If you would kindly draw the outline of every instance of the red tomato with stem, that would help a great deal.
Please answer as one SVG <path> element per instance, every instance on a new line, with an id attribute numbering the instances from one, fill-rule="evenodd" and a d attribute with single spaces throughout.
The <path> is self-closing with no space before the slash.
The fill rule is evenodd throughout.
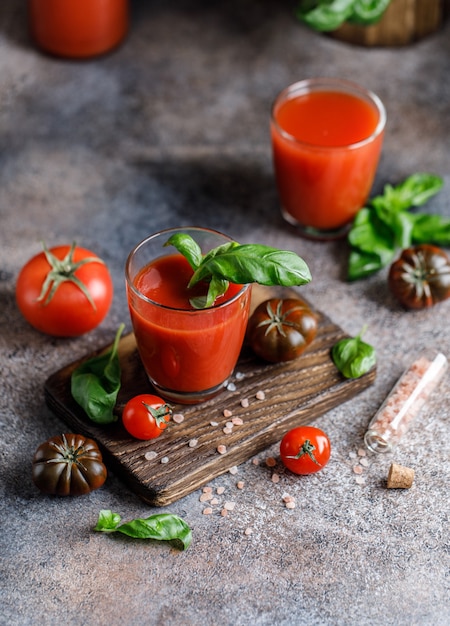
<path id="1" fill-rule="evenodd" d="M 125 406 L 122 415 L 122 421 L 125 428 L 132 436 L 138 439 L 145 440 L 153 439 L 159 437 L 166 428 L 172 416 L 172 409 L 163 399 L 155 395 L 149 394 L 140 394 L 130 399 Z"/>
<path id="2" fill-rule="evenodd" d="M 313 426 L 301 426 L 288 431 L 284 436 L 280 445 L 280 458 L 285 467 L 296 474 L 303 475 L 319 472 L 328 463 L 331 452 L 331 448 L 329 439 L 323 431 Z"/>
<path id="3" fill-rule="evenodd" d="M 109 311 L 113 297 L 113 285 L 110 273 L 105 263 L 94 253 L 73 243 L 71 247 L 67 245 L 54 247 L 48 250 L 44 244 L 44 251 L 31 258 L 20 271 L 16 284 L 16 299 L 18 307 L 25 318 L 35 329 L 52 336 L 69 337 L 78 336 L 90 331 L 99 325 Z"/>

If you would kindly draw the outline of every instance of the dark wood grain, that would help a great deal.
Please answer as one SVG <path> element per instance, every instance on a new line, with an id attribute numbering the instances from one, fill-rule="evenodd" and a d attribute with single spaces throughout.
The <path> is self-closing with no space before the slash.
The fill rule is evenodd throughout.
<path id="1" fill-rule="evenodd" d="M 165 506 L 195 490 L 217 476 L 242 463 L 281 439 L 285 432 L 295 426 L 309 423 L 336 406 L 347 401 L 370 385 L 375 380 L 375 369 L 357 380 L 344 379 L 336 369 L 330 357 L 330 350 L 334 343 L 347 335 L 324 314 L 316 310 L 319 321 L 317 336 L 306 352 L 297 360 L 284 364 L 268 364 L 255 358 L 245 345 L 231 381 L 237 388 L 233 391 L 226 389 L 216 397 L 199 405 L 174 407 L 174 411 L 184 414 L 184 421 L 180 424 L 173 423 L 158 439 L 148 442 L 136 440 L 128 436 L 121 423 L 120 415 L 127 400 L 138 393 L 153 392 L 139 359 L 133 333 L 123 337 L 120 343 L 119 352 L 122 371 L 122 384 L 116 408 L 119 421 L 107 426 L 100 426 L 89 420 L 70 395 L 70 378 L 73 370 L 83 359 L 70 364 L 49 377 L 45 385 L 46 400 L 49 406 L 73 431 L 92 437 L 100 444 L 107 465 L 118 475 L 145 501 L 154 506 Z M 294 295 L 284 290 L 257 287 L 253 293 L 252 306 L 272 295 Z M 230 435 L 222 431 L 229 419 L 222 414 L 227 409 L 243 420 L 243 424 L 234 426 Z M 152 460 L 147 460 L 144 455 L 152 450 L 158 455 Z M 226 445 L 226 454 L 218 454 L 218 445 Z M 262 401 L 256 398 L 257 391 L 264 391 L 265 397 Z M 250 402 L 248 408 L 243 408 L 240 401 L 245 398 Z M 188 445 L 194 438 L 198 442 L 194 448 Z M 169 459 L 167 463 L 160 463 L 165 456 Z"/>

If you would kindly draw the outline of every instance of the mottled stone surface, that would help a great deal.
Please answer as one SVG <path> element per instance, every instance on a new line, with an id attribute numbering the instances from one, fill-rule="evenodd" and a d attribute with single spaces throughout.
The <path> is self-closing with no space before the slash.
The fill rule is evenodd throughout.
<path id="1" fill-rule="evenodd" d="M 425 40 L 404 48 L 359 48 L 313 33 L 296 22 L 290 2 L 153 1 L 133 0 L 131 29 L 127 41 L 114 54 L 88 62 L 66 62 L 38 53 L 28 40 L 24 0 L 1 0 L 0 19 L 0 274 L 1 570 L 0 623 L 8 626 L 121 624 L 262 626 L 283 625 L 381 626 L 442 625 L 450 623 L 448 528 L 450 382 L 447 378 L 393 456 L 370 459 L 359 485 L 354 470 L 366 425 L 401 372 L 424 346 L 436 346 L 450 354 L 450 302 L 424 312 L 404 313 L 393 300 L 386 289 L 386 270 L 364 282 L 346 283 L 346 242 L 317 243 L 300 240 L 280 219 L 274 185 L 268 133 L 269 108 L 276 93 L 289 83 L 307 76 L 339 76 L 358 81 L 381 95 L 388 112 L 387 134 L 374 192 L 417 171 L 432 171 L 445 177 L 446 187 L 424 210 L 450 216 L 450 24 Z M 249 462 L 212 482 L 212 488 L 226 487 L 211 515 L 206 516 L 197 491 L 167 509 L 182 516 L 193 527 L 193 545 L 183 554 L 164 546 L 93 533 L 99 510 L 112 509 L 127 519 L 158 512 L 139 501 L 112 472 L 104 487 L 87 497 L 57 500 L 39 494 L 30 481 L 30 462 L 35 449 L 43 440 L 66 429 L 45 405 L 42 388 L 48 375 L 111 340 L 121 320 L 130 328 L 124 290 L 123 267 L 127 252 L 146 234 L 165 227 L 194 223 L 215 228 L 243 241 L 258 241 L 297 251 L 309 262 L 314 280 L 302 293 L 352 335 L 368 324 L 366 339 L 378 349 L 378 375 L 374 386 L 316 422 L 329 434 L 333 447 L 332 461 L 321 473 L 303 479 L 265 465 L 264 459 L 279 454 L 276 445 L 260 456 L 260 466 Z M 51 245 L 76 241 L 103 256 L 112 270 L 116 291 L 111 312 L 103 324 L 89 335 L 73 340 L 52 339 L 37 333 L 21 318 L 14 301 L 14 283 L 20 268 L 40 247 L 41 238 Z M 416 469 L 415 482 L 409 491 L 387 490 L 385 481 L 391 461 Z M 281 498 L 286 492 L 295 498 L 296 508 L 288 511 Z M 226 518 L 219 514 L 224 501 L 237 503 Z M 281 478 L 277 484 L 270 479 L 274 470 Z"/>

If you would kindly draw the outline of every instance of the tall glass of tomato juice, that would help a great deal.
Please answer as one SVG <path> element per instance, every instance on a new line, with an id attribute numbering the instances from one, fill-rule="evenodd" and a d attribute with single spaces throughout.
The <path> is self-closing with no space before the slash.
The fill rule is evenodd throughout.
<path id="1" fill-rule="evenodd" d="M 163 247 L 171 235 L 178 232 L 187 233 L 196 241 L 204 255 L 213 248 L 231 241 L 228 237 L 218 232 L 202 228 L 189 227 L 161 231 L 150 236 L 137 245 L 128 256 L 125 269 L 127 294 L 130 314 L 139 354 L 151 384 L 160 395 L 168 400 L 188 404 L 199 403 L 217 394 L 234 370 L 242 347 L 248 319 L 251 293 L 251 285 L 238 285 L 230 283 L 228 292 L 216 300 L 214 306 L 204 309 L 194 309 L 189 301 L 192 297 L 206 294 L 207 285 L 201 284 L 191 289 L 187 286 L 193 271 L 186 259 L 173 246 Z"/>
<path id="2" fill-rule="evenodd" d="M 358 210 L 365 204 L 372 187 L 380 157 L 386 120 L 386 112 L 383 104 L 377 95 L 351 82 L 332 78 L 317 78 L 303 80 L 288 87 L 280 93 L 273 104 L 271 116 L 271 134 L 274 170 L 281 203 L 281 212 L 286 221 L 295 226 L 301 235 L 314 239 L 324 240 L 337 238 L 346 234 Z"/>
<path id="3" fill-rule="evenodd" d="M 57 56 L 71 58 L 88 58 L 103 54 L 118 46 L 128 32 L 129 12 L 128 0 L 28 0 L 28 12 L 30 31 L 32 37 L 37 46 L 46 52 Z"/>

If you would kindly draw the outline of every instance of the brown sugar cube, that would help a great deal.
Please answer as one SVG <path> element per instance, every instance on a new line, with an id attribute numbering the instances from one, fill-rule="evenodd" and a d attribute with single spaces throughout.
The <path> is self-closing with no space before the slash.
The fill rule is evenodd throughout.
<path id="1" fill-rule="evenodd" d="M 389 470 L 387 482 L 387 489 L 395 488 L 406 489 L 411 487 L 413 483 L 415 474 L 414 470 L 394 463 L 392 463 Z"/>

